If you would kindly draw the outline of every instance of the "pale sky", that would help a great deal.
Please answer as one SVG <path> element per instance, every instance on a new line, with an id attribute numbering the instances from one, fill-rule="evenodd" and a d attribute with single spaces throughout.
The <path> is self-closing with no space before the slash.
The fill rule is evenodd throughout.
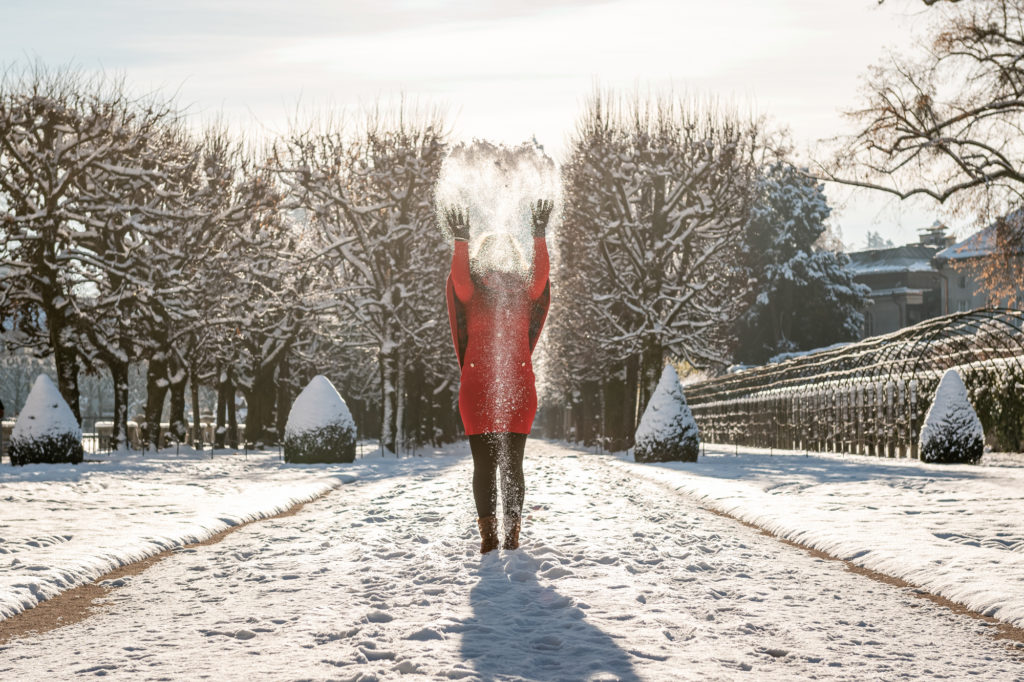
<path id="1" fill-rule="evenodd" d="M 123 72 L 134 88 L 171 92 L 199 118 L 223 114 L 238 127 L 268 134 L 286 131 L 289 119 L 329 105 L 349 110 L 404 98 L 425 107 L 441 107 L 449 113 L 454 139 L 484 138 L 516 144 L 535 136 L 559 160 L 583 101 L 596 85 L 626 90 L 687 92 L 715 96 L 770 117 L 776 125 L 787 126 L 802 149 L 849 129 L 839 113 L 856 105 L 859 78 L 891 48 L 909 48 L 911 36 L 928 21 L 918 0 L 798 0 L 526 0 L 500 3 L 481 0 L 151 0 L 4 0 L 0 15 L 0 64 L 38 58 L 49 64 Z M 867 229 L 879 231 L 899 244 L 916 239 L 916 230 L 941 217 L 933 205 L 902 206 L 882 195 L 829 186 L 835 222 L 848 244 L 862 247 Z"/>

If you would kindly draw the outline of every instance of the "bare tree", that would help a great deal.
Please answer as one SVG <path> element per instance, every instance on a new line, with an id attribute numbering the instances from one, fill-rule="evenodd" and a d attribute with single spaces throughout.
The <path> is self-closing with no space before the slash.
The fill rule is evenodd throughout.
<path id="1" fill-rule="evenodd" d="M 278 151 L 277 161 L 284 179 L 307 214 L 320 245 L 315 262 L 322 266 L 333 289 L 338 314 L 347 317 L 359 330 L 353 337 L 340 340 L 358 349 L 368 338 L 377 354 L 381 407 L 381 441 L 392 452 L 402 437 L 405 401 L 410 369 L 415 366 L 415 350 L 427 330 L 438 345 L 449 342 L 443 331 L 443 296 L 424 295 L 424 289 L 442 281 L 448 249 L 435 230 L 432 192 L 446 151 L 442 122 L 438 114 L 418 118 L 403 110 L 388 118 L 375 111 L 366 116 L 361 129 L 350 135 L 337 117 L 327 117 L 319 126 L 294 132 Z"/>
<path id="2" fill-rule="evenodd" d="M 127 434 L 129 367 L 146 355 L 151 345 L 150 320 L 154 311 L 165 314 L 181 283 L 166 267 L 167 260 L 154 245 L 175 229 L 182 189 L 198 163 L 172 104 L 152 98 L 134 101 L 124 97 L 108 101 L 110 140 L 102 163 L 84 178 L 77 219 L 84 229 L 77 233 L 71 252 L 79 269 L 81 279 L 89 285 L 89 294 L 81 296 L 77 328 L 98 360 L 107 367 L 111 375 L 114 396 L 113 441 L 118 448 L 124 445 Z"/>
<path id="3" fill-rule="evenodd" d="M 855 186 L 887 192 L 903 199 L 921 195 L 952 206 L 955 211 L 975 217 L 981 225 L 999 221 L 1002 234 L 989 273 L 990 293 L 1012 283 L 1020 271 L 1022 235 L 1020 222 L 1003 219 L 1021 206 L 1024 192 L 1024 0 L 976 0 L 970 3 L 932 9 L 938 21 L 912 57 L 892 55 L 870 71 L 865 84 L 866 100 L 862 107 L 849 113 L 860 132 L 842 140 L 833 160 L 820 168 L 820 177 Z"/>
<path id="4" fill-rule="evenodd" d="M 19 332 L 12 340 L 41 354 L 54 353 L 60 391 L 80 420 L 78 377 L 80 362 L 91 368 L 95 360 L 126 368 L 129 354 L 123 345 L 132 343 L 116 332 L 91 346 L 81 332 L 88 312 L 109 289 L 96 290 L 100 281 L 109 284 L 125 275 L 122 261 L 106 258 L 104 238 L 120 239 L 147 210 L 143 187 L 154 182 L 153 172 L 141 171 L 148 142 L 171 112 L 161 103 L 131 99 L 119 79 L 90 78 L 68 69 L 50 70 L 37 64 L 20 71 L 8 71 L 0 82 L 0 201 L 7 209 L 0 228 L 0 267 L 6 271 L 0 287 L 0 311 L 14 318 Z M 102 319 L 92 329 L 111 328 L 112 320 Z M 127 385 L 115 377 L 116 387 Z M 116 184 L 116 197 L 108 192 Z"/>
<path id="5" fill-rule="evenodd" d="M 197 387 L 204 380 L 217 386 L 217 446 L 239 442 L 234 397 L 239 388 L 248 389 L 250 403 L 256 403 L 255 440 L 267 440 L 264 425 L 269 403 L 270 418 L 273 422 L 274 372 L 284 360 L 303 317 L 302 297 L 295 290 L 294 233 L 283 214 L 284 189 L 258 153 L 234 141 L 221 126 L 206 128 L 200 140 L 182 139 L 181 150 L 196 160 L 167 204 L 167 225 L 149 237 L 148 251 L 153 278 L 152 289 L 160 294 L 151 297 L 139 323 L 147 343 L 147 441 L 158 443 L 160 417 L 170 394 L 170 429 L 176 440 L 186 439 L 185 388 L 188 381 L 193 387 L 193 422 L 199 423 Z"/>
<path id="6" fill-rule="evenodd" d="M 285 209 L 286 189 L 277 173 L 262 159 L 248 171 L 241 190 L 252 201 L 249 219 L 239 226 L 234 248 L 235 262 L 241 266 L 236 271 L 232 299 L 237 307 L 239 340 L 246 359 L 246 373 L 241 382 L 247 396 L 246 440 L 264 443 L 277 441 L 281 435 L 278 426 L 289 407 L 287 388 L 291 357 L 299 349 L 308 330 L 315 305 L 309 294 L 316 279 L 316 271 L 308 266 L 306 248 L 298 224 Z"/>
<path id="7" fill-rule="evenodd" d="M 730 355 L 727 328 L 738 312 L 738 249 L 752 193 L 759 125 L 713 105 L 689 100 L 669 99 L 621 101 L 598 93 L 588 103 L 571 144 L 570 157 L 563 170 L 565 197 L 563 226 L 556 237 L 560 263 L 556 272 L 562 302 L 553 317 L 552 341 L 578 361 L 569 363 L 561 370 L 567 379 L 608 377 L 608 367 L 625 367 L 624 396 L 609 396 L 608 401 L 642 411 L 657 383 L 666 358 L 674 358 L 698 367 L 724 367 Z"/>

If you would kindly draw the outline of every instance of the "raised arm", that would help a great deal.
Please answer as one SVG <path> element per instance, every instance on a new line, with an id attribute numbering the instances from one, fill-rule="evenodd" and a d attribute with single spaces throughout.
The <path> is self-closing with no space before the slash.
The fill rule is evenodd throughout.
<path id="1" fill-rule="evenodd" d="M 529 299 L 534 300 L 541 296 L 548 282 L 549 276 L 549 258 L 545 237 L 534 237 L 534 246 L 533 272 L 529 290 Z"/>
<path id="2" fill-rule="evenodd" d="M 468 242 L 461 240 L 456 240 L 453 255 L 451 270 L 451 278 L 455 291 L 456 296 L 464 303 L 469 301 L 474 293 L 474 286 L 470 276 Z"/>
<path id="3" fill-rule="evenodd" d="M 529 289 L 529 296 L 531 300 L 535 299 L 541 296 L 548 282 L 550 265 L 546 242 L 546 229 L 553 206 L 552 201 L 540 200 L 531 207 L 532 221 L 532 229 L 534 240 L 534 251 L 533 274 Z"/>
<path id="4" fill-rule="evenodd" d="M 459 209 L 450 208 L 445 211 L 446 222 L 454 237 L 454 248 L 451 267 L 451 278 L 456 295 L 462 302 L 467 302 L 473 297 L 474 287 L 470 274 L 468 245 L 469 231 L 468 216 Z"/>

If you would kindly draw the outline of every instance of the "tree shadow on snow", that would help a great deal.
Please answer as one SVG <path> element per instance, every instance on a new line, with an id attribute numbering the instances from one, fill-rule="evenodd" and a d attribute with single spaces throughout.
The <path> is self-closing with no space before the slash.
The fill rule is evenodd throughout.
<path id="1" fill-rule="evenodd" d="M 521 549 L 513 552 L 494 552 L 480 559 L 479 582 L 471 589 L 470 598 L 473 615 L 461 624 L 461 654 L 484 680 L 531 679 L 571 680 L 615 679 L 626 681 L 639 680 L 629 656 L 612 637 L 586 621 L 584 610 L 573 605 L 573 600 L 540 583 L 537 574 L 542 561 Z"/>

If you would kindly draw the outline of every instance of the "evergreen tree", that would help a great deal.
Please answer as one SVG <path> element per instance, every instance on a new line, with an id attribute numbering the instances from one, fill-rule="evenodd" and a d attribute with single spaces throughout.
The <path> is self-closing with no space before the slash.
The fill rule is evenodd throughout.
<path id="1" fill-rule="evenodd" d="M 866 239 L 867 249 L 874 249 L 891 248 L 895 246 L 892 240 L 884 237 L 878 232 L 874 231 L 868 231 Z"/>
<path id="2" fill-rule="evenodd" d="M 686 402 L 677 372 L 671 364 L 666 364 L 656 389 L 646 408 L 636 432 L 634 456 L 636 462 L 697 461 L 700 441 L 698 427 Z"/>
<path id="3" fill-rule="evenodd" d="M 858 338 L 863 324 L 863 314 L 868 288 L 854 282 L 846 254 L 824 249 L 815 249 L 814 244 L 826 230 L 825 222 L 830 212 L 823 190 L 823 185 L 789 163 L 778 161 L 765 168 L 758 183 L 755 201 L 746 228 L 743 255 L 750 279 L 751 303 L 736 325 L 737 362 L 761 364 L 777 353 L 811 349 Z"/>
<path id="4" fill-rule="evenodd" d="M 935 463 L 975 463 L 981 459 L 984 451 L 984 429 L 971 403 L 964 382 L 956 368 L 950 368 L 943 375 L 921 430 L 919 440 L 922 460 Z"/>

